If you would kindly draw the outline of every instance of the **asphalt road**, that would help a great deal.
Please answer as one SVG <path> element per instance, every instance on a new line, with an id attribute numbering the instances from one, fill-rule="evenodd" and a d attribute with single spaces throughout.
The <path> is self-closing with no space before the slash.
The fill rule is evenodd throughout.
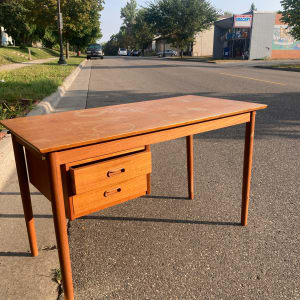
<path id="1" fill-rule="evenodd" d="M 287 299 L 300 299 L 300 208 L 299 204 L 300 146 L 300 73 L 259 69 L 248 64 L 224 65 L 137 58 L 107 58 L 103 60 L 93 60 L 88 95 L 87 108 L 190 94 L 264 103 L 269 105 L 268 109 L 258 112 L 257 117 L 250 208 L 247 228 L 239 226 L 240 214 L 244 126 L 237 126 L 195 136 L 195 201 L 187 200 L 187 185 L 185 139 L 180 139 L 152 146 L 153 162 L 152 185 L 152 195 L 139 198 L 71 222 L 69 229 L 73 277 L 77 299 Z"/>

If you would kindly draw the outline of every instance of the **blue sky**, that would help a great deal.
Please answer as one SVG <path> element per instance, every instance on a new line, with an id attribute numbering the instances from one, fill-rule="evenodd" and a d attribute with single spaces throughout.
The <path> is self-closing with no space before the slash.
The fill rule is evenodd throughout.
<path id="1" fill-rule="evenodd" d="M 103 36 L 101 43 L 109 40 L 110 36 L 118 32 L 122 22 L 120 18 L 120 8 L 126 5 L 127 0 L 105 0 L 104 10 L 102 11 L 101 22 L 101 28 Z M 241 0 L 211 0 L 212 5 L 221 10 L 225 11 L 229 11 L 237 14 L 242 13 L 249 10 L 251 3 L 254 2 L 258 10 L 267 11 L 278 11 L 281 7 L 280 0 Z M 138 6 L 146 6 L 146 3 L 150 0 L 137 0 Z"/>

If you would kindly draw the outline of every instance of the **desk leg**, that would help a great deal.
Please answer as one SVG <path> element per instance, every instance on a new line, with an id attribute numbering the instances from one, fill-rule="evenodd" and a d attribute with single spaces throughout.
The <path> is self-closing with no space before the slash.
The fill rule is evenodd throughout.
<path id="1" fill-rule="evenodd" d="M 187 156 L 187 161 L 188 179 L 188 185 L 189 197 L 191 200 L 194 199 L 194 173 L 193 154 L 193 135 L 186 137 Z"/>
<path id="2" fill-rule="evenodd" d="M 23 207 L 24 214 L 27 230 L 29 241 L 32 256 L 38 256 L 38 249 L 36 235 L 33 215 L 32 208 L 31 199 L 28 180 L 27 171 L 24 153 L 23 146 L 17 142 L 14 136 L 12 134 L 12 140 L 15 159 L 18 178 Z"/>
<path id="3" fill-rule="evenodd" d="M 57 162 L 56 157 L 56 153 L 49 153 L 49 165 L 51 182 L 52 196 L 51 202 L 52 206 L 53 215 L 58 251 L 60 264 L 65 297 L 65 299 L 69 300 L 73 300 L 74 296 L 72 278 L 72 274 L 70 256 L 69 246 L 68 241 L 66 220 L 63 194 L 62 185 L 60 165 Z"/>
<path id="4" fill-rule="evenodd" d="M 247 224 L 248 211 L 249 201 L 250 190 L 251 174 L 252 163 L 253 151 L 254 133 L 255 123 L 255 116 L 256 112 L 254 111 L 255 112 L 251 112 L 251 117 L 250 122 L 246 123 L 245 141 L 244 152 L 244 159 L 243 176 L 242 199 L 241 218 L 241 222 L 242 226 L 246 226 Z"/>
<path id="5" fill-rule="evenodd" d="M 146 193 L 147 195 L 151 194 L 151 174 L 147 174 L 147 189 Z M 150 145 L 146 145 L 146 151 L 150 151 Z"/>

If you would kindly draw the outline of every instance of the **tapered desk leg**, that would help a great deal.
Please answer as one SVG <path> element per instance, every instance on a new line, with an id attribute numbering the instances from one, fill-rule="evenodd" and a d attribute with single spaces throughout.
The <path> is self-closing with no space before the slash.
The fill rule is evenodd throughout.
<path id="1" fill-rule="evenodd" d="M 151 174 L 147 174 L 147 189 L 146 193 L 147 195 L 151 194 Z M 150 151 L 150 145 L 146 145 L 146 151 Z"/>
<path id="2" fill-rule="evenodd" d="M 65 299 L 69 300 L 73 300 L 74 296 L 72 278 L 72 274 L 69 248 L 67 232 L 65 210 L 63 194 L 62 185 L 60 166 L 57 162 L 56 157 L 56 153 L 49 153 L 49 165 L 51 181 L 52 197 L 51 201 L 52 207 L 55 230 L 60 264 L 63 284 L 64 290 Z"/>
<path id="3" fill-rule="evenodd" d="M 27 230 L 29 241 L 32 256 L 38 256 L 38 249 L 36 235 L 34 222 L 32 208 L 31 199 L 28 180 L 27 171 L 24 153 L 23 146 L 17 142 L 14 136 L 12 134 L 12 139 L 13 147 L 15 158 L 17 172 L 19 184 L 23 207 L 24 214 Z"/>
<path id="4" fill-rule="evenodd" d="M 191 200 L 194 199 L 194 173 L 193 154 L 193 135 L 186 137 L 187 156 L 187 162 L 188 180 L 188 185 L 189 197 Z"/>
<path id="5" fill-rule="evenodd" d="M 241 224 L 244 226 L 248 225 L 247 224 L 248 211 L 250 191 L 251 173 L 252 166 L 253 148 L 254 136 L 255 120 L 255 116 L 256 112 L 254 111 L 255 112 L 251 112 L 250 122 L 246 123 L 245 141 L 244 152 L 244 157 L 243 178 L 242 197 L 241 220 Z"/>

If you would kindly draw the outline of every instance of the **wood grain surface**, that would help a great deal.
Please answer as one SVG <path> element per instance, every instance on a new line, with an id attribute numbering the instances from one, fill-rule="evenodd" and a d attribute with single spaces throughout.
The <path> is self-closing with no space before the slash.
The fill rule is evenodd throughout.
<path id="1" fill-rule="evenodd" d="M 141 196 L 146 194 L 147 188 L 147 176 L 143 175 L 121 183 L 105 187 L 85 193 L 78 195 L 72 196 L 73 202 L 73 218 L 77 218 L 81 216 L 89 214 L 103 209 L 112 206 L 116 205 L 121 203 Z"/>
<path id="2" fill-rule="evenodd" d="M 140 153 L 125 156 L 82 166 L 71 167 L 70 172 L 72 180 L 73 191 L 74 195 L 83 193 L 103 187 L 124 182 L 136 177 L 146 174 L 151 173 L 152 168 L 151 157 L 151 151 L 145 151 Z"/>
<path id="3" fill-rule="evenodd" d="M 0 123 L 21 139 L 24 143 L 42 153 L 45 153 L 87 145 L 160 130 L 177 127 L 200 122 L 253 111 L 266 108 L 266 105 L 254 103 L 220 99 L 198 96 L 188 95 L 185 96 L 126 104 L 74 111 L 38 116 L 19 118 L 1 121 Z"/>

